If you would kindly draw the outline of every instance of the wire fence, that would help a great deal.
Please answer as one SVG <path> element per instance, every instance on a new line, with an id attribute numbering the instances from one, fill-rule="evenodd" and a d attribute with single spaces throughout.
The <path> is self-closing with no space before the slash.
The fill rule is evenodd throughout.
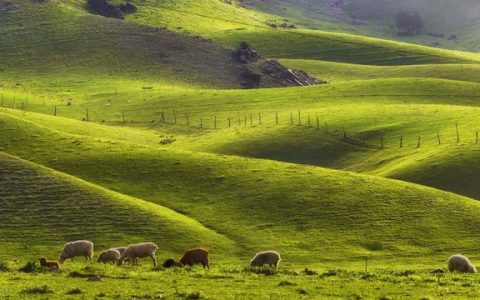
<path id="1" fill-rule="evenodd" d="M 269 126 L 288 126 L 316 130 L 337 138 L 345 142 L 365 147 L 381 149 L 396 147 L 400 148 L 409 147 L 420 148 L 425 145 L 468 144 L 478 145 L 480 141 L 480 130 L 475 129 L 461 130 L 458 123 L 452 123 L 451 128 L 415 135 L 411 133 L 403 135 L 397 133 L 393 134 L 385 130 L 378 131 L 371 137 L 364 138 L 365 132 L 355 130 L 346 126 L 338 126 L 338 122 L 332 122 L 333 125 L 317 114 L 298 110 L 288 112 L 283 109 L 278 112 L 267 111 L 249 112 L 231 112 L 225 111 L 216 113 L 210 112 L 196 112 L 192 113 L 169 107 L 157 107 L 146 108 L 140 105 L 134 106 L 130 105 L 119 111 L 114 111 L 109 108 L 99 111 L 85 108 L 83 112 L 77 108 L 72 109 L 69 103 L 63 105 L 49 106 L 29 103 L 28 98 L 20 99 L 14 97 L 7 102 L 3 94 L 0 97 L 0 106 L 17 110 L 37 112 L 81 120 L 87 122 L 94 122 L 112 125 L 156 125 L 180 126 L 200 130 L 218 130 L 231 128 Z"/>

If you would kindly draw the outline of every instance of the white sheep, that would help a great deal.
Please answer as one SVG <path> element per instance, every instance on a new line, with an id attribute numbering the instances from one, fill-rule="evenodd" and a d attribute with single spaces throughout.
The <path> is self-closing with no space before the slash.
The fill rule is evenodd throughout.
<path id="1" fill-rule="evenodd" d="M 101 252 L 97 260 L 98 263 L 111 263 L 115 264 L 118 259 L 119 259 L 121 255 L 119 251 L 116 249 L 109 249 Z"/>
<path id="2" fill-rule="evenodd" d="M 77 241 L 69 242 L 65 244 L 62 252 L 59 256 L 59 262 L 62 263 L 68 259 L 72 259 L 76 257 L 81 256 L 85 257 L 86 261 L 93 261 L 94 249 L 94 245 L 92 242 L 85 240 L 81 240 Z"/>
<path id="3" fill-rule="evenodd" d="M 253 267 L 262 267 L 265 265 L 269 265 L 270 267 L 275 266 L 275 268 L 278 268 L 281 258 L 279 253 L 275 251 L 264 251 L 256 254 L 254 258 L 250 261 L 250 266 Z"/>
<path id="4" fill-rule="evenodd" d="M 452 255 L 448 260 L 448 268 L 450 272 L 471 273 L 477 273 L 477 269 L 475 267 L 466 256 L 459 254 L 455 254 L 457 255 Z"/>
<path id="5" fill-rule="evenodd" d="M 152 259 L 154 267 L 157 265 L 156 257 L 155 255 L 158 248 L 156 244 L 149 242 L 145 243 L 142 243 L 130 245 L 127 248 L 117 261 L 117 265 L 122 265 L 126 259 L 130 259 L 133 266 L 134 265 L 138 265 L 138 258 L 150 257 Z"/>

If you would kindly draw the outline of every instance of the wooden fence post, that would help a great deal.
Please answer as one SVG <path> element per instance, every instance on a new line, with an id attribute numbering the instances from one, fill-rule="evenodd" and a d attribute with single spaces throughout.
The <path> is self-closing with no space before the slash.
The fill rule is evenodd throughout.
<path id="1" fill-rule="evenodd" d="M 460 143 L 460 138 L 458 126 L 458 123 L 455 124 L 456 128 L 457 142 L 458 143 Z"/>
<path id="2" fill-rule="evenodd" d="M 382 134 L 381 139 L 381 149 L 384 149 L 384 137 Z"/>
<path id="3" fill-rule="evenodd" d="M 317 115 L 316 120 L 317 129 L 320 129 L 319 117 Z"/>
<path id="4" fill-rule="evenodd" d="M 228 119 L 228 127 L 231 127 L 231 120 L 229 116 Z"/>
<path id="5" fill-rule="evenodd" d="M 261 113 L 258 114 L 259 123 L 261 126 L 262 122 Z"/>
<path id="6" fill-rule="evenodd" d="M 245 115 L 244 118 L 244 126 L 248 125 L 247 124 L 247 115 Z"/>
<path id="7" fill-rule="evenodd" d="M 161 122 L 165 122 L 165 114 L 163 110 L 161 113 Z"/>
<path id="8" fill-rule="evenodd" d="M 126 123 L 125 118 L 125 114 L 122 110 L 122 114 L 121 112 L 122 116 L 122 119 L 124 125 Z"/>
<path id="9" fill-rule="evenodd" d="M 276 119 L 276 125 L 280 124 L 279 123 L 278 114 L 276 111 L 275 115 Z"/>
<path id="10" fill-rule="evenodd" d="M 290 121 L 290 125 L 293 125 L 294 122 L 293 117 L 293 112 L 291 112 L 291 114 L 290 118 L 291 116 Z"/>
<path id="11" fill-rule="evenodd" d="M 218 117 L 214 116 L 214 129 L 218 128 L 217 127 L 217 118 Z"/>
<path id="12" fill-rule="evenodd" d="M 54 114 L 52 115 L 57 116 L 57 106 L 54 106 Z"/>
<path id="13" fill-rule="evenodd" d="M 421 146 L 421 136 L 419 136 L 418 139 L 417 148 L 420 148 Z"/>
<path id="14" fill-rule="evenodd" d="M 310 127 L 311 126 L 310 115 L 308 115 L 308 126 Z"/>
<path id="15" fill-rule="evenodd" d="M 302 125 L 301 120 L 301 113 L 299 109 L 298 114 L 298 125 L 301 126 Z"/>
<path id="16" fill-rule="evenodd" d="M 203 118 L 201 115 L 200 120 L 200 128 L 203 128 Z"/>
<path id="17" fill-rule="evenodd" d="M 347 138 L 347 134 L 345 130 L 345 128 L 343 128 L 343 137 L 346 138 Z"/>
<path id="18" fill-rule="evenodd" d="M 441 140 L 439 131 L 437 131 L 437 137 L 438 145 L 441 145 Z"/>

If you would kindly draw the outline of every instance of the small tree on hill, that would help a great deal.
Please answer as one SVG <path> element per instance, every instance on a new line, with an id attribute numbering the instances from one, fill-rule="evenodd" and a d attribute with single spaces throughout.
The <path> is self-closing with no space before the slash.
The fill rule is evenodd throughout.
<path id="1" fill-rule="evenodd" d="M 406 35 L 410 36 L 414 35 L 419 34 L 424 27 L 424 22 L 418 13 L 411 13 L 404 11 L 400 11 L 396 16 L 396 26 L 399 31 L 399 35 Z"/>

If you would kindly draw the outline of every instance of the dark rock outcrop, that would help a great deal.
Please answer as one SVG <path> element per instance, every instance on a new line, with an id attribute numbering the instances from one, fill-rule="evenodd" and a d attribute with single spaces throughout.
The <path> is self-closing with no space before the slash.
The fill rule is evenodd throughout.
<path id="1" fill-rule="evenodd" d="M 241 63 L 246 64 L 253 63 L 257 62 L 263 58 L 258 54 L 256 50 L 250 47 L 246 42 L 242 42 L 237 50 L 236 50 L 234 54 L 235 56 Z"/>
<path id="2" fill-rule="evenodd" d="M 112 18 L 120 19 L 124 19 L 124 14 L 121 9 L 114 6 L 110 4 L 105 0 L 88 0 L 87 3 L 87 9 L 91 12 L 105 17 Z"/>
<path id="3" fill-rule="evenodd" d="M 244 67 L 240 75 L 241 75 L 241 83 L 243 87 L 251 89 L 254 88 L 259 88 L 261 83 L 262 78 L 261 74 L 256 72 L 250 68 Z"/>
<path id="4" fill-rule="evenodd" d="M 264 81 L 267 86 L 306 86 L 327 83 L 327 81 L 319 80 L 307 74 L 305 71 L 290 69 L 280 63 L 276 60 L 271 60 L 265 59 L 254 49 L 249 46 L 246 42 L 242 42 L 239 47 L 234 53 L 234 57 L 243 65 L 241 75 L 241 84 L 246 88 L 259 88 Z"/>
<path id="5" fill-rule="evenodd" d="M 129 2 L 127 2 L 120 5 L 119 8 L 124 14 L 133 13 L 137 11 L 137 7 L 131 3 Z"/>
<path id="6" fill-rule="evenodd" d="M 305 72 L 300 70 L 296 70 L 290 69 L 281 64 L 275 60 L 268 60 L 262 67 L 261 72 L 272 77 L 275 81 L 279 83 L 283 86 L 297 86 L 316 85 L 322 83 L 321 81 L 309 75 Z"/>

